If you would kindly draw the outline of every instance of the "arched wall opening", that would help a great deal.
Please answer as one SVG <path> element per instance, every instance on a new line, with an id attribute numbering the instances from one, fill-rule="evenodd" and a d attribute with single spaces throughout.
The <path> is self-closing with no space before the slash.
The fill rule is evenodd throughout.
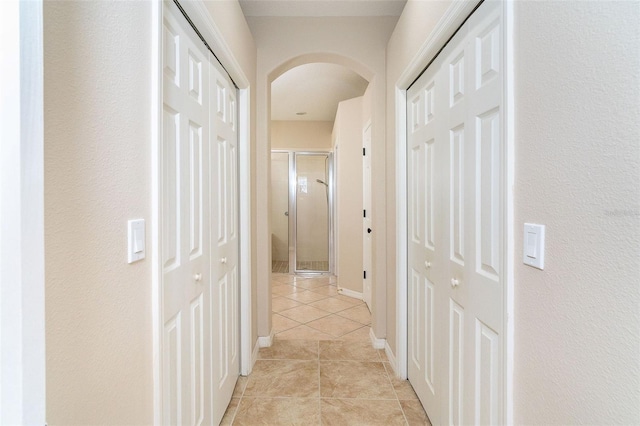
<path id="1" fill-rule="evenodd" d="M 367 91 L 371 93 L 363 107 L 369 115 L 374 137 L 380 139 L 380 147 L 385 145 L 380 138 L 384 133 L 384 116 L 377 112 L 375 106 L 376 100 L 382 104 L 384 100 L 379 97 L 383 91 L 384 75 L 380 75 L 380 70 L 376 73 L 368 66 L 352 58 L 334 53 L 320 52 L 299 55 L 285 60 L 265 73 L 264 97 L 262 103 L 265 109 L 260 136 L 264 138 L 263 153 L 270 155 L 272 147 L 271 135 L 272 129 L 271 123 L 272 83 L 282 75 L 295 68 L 303 65 L 317 63 L 340 65 L 355 73 L 368 82 Z M 271 225 L 272 221 L 270 185 L 268 181 L 262 186 L 268 192 L 262 199 L 266 215 L 264 223 L 268 227 L 263 234 L 262 245 L 264 256 L 261 266 L 260 273 L 269 275 L 269 278 L 259 282 L 258 309 L 258 323 L 264 325 L 258 330 L 261 337 L 261 345 L 266 345 L 273 336 L 271 320 L 271 281 L 270 277 L 272 256 L 270 243 L 272 230 Z M 379 337 L 385 337 L 386 331 L 386 290 L 383 284 L 385 277 L 384 268 L 376 273 L 375 269 L 368 273 L 373 282 L 372 287 L 372 323 L 373 335 Z M 269 179 L 271 175 L 271 165 L 268 158 L 265 162 L 262 177 Z M 384 223 L 384 208 L 379 214 L 381 223 Z M 384 148 L 380 148 L 378 155 L 384 158 Z M 384 198 L 384 191 L 381 191 L 380 199 Z M 375 252 L 376 243 L 374 241 L 372 251 Z M 384 340 L 379 340 L 377 344 L 384 344 Z M 384 172 L 380 176 L 384 181 Z M 375 180 L 371 186 L 376 187 Z M 357 143 L 360 147 L 361 139 Z M 381 232 L 384 227 L 380 226 Z"/>

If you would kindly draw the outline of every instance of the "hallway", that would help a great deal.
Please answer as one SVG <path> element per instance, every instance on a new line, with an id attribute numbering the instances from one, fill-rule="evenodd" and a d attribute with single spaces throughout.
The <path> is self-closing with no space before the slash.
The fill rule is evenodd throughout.
<path id="1" fill-rule="evenodd" d="M 303 277 L 284 274 L 273 274 L 273 290 L 272 303 L 275 338 L 272 347 L 261 348 L 252 375 L 239 378 L 231 402 L 223 420 L 222 425 L 289 424 L 353 425 L 358 424 L 375 425 L 431 425 L 409 381 L 396 379 L 384 350 L 373 349 L 369 337 L 370 314 L 363 301 L 338 294 L 335 277 Z"/>

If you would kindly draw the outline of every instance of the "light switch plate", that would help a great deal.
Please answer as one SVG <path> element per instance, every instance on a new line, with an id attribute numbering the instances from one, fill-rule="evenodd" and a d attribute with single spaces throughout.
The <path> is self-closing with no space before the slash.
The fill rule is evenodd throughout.
<path id="1" fill-rule="evenodd" d="M 145 219 L 128 220 L 128 263 L 132 263 L 145 258 L 146 254 L 145 233 Z"/>
<path id="2" fill-rule="evenodd" d="M 525 223 L 524 226 L 523 251 L 523 263 L 530 266 L 543 270 L 544 269 L 545 235 L 545 226 L 537 224 Z"/>

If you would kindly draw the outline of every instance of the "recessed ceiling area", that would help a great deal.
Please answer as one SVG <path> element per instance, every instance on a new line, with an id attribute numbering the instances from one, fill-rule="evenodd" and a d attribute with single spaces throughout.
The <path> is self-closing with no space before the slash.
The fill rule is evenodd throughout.
<path id="1" fill-rule="evenodd" d="M 334 121 L 339 102 L 363 95 L 368 85 L 367 81 L 358 74 L 343 66 L 326 63 L 312 63 L 296 67 L 286 72 L 273 81 L 271 88 L 271 120 L 286 121 Z"/>
<path id="2" fill-rule="evenodd" d="M 407 0 L 240 0 L 239 2 L 245 16 L 282 16 L 297 17 L 302 16 L 315 17 L 340 16 L 344 17 L 357 16 L 400 16 Z"/>

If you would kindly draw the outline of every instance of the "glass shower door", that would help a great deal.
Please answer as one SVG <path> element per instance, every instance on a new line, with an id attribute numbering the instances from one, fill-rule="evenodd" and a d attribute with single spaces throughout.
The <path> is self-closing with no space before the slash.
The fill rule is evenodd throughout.
<path id="1" fill-rule="evenodd" d="M 330 209 L 330 153 L 295 153 L 295 179 L 296 185 L 295 194 L 296 218 L 295 256 L 296 260 L 295 272 L 328 272 L 330 268 L 330 234 L 331 230 L 329 213 Z"/>

